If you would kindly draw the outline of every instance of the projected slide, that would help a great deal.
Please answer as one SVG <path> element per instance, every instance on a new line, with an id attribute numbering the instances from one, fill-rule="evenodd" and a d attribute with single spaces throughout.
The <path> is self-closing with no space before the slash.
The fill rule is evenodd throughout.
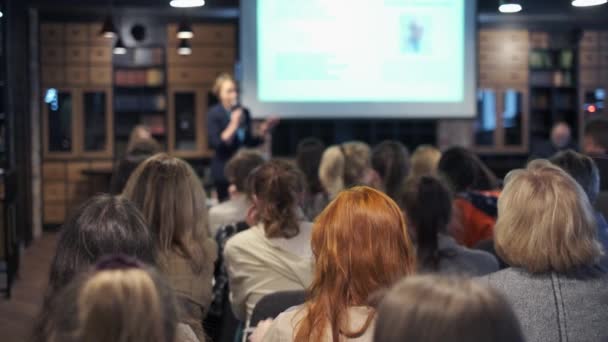
<path id="1" fill-rule="evenodd" d="M 323 114 L 319 110 L 323 108 L 333 113 L 343 112 L 348 115 L 461 116 L 472 116 L 474 111 L 474 101 L 473 22 L 469 0 L 247 0 L 241 3 L 252 1 L 256 5 L 245 5 L 242 14 L 244 20 L 242 30 L 243 50 L 243 91 L 246 100 L 253 102 L 261 109 L 282 109 L 281 104 L 300 105 L 300 114 Z M 296 113 L 291 106 L 287 111 Z M 424 104 L 439 105 L 429 107 Z"/>

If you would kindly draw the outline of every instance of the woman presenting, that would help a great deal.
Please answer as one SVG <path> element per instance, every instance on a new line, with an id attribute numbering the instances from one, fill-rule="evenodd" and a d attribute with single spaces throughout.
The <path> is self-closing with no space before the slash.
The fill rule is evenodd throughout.
<path id="1" fill-rule="evenodd" d="M 224 174 L 225 163 L 242 147 L 254 147 L 262 144 L 272 128 L 278 124 L 279 119 L 275 117 L 267 119 L 261 126 L 259 135 L 255 135 L 251 126 L 251 119 L 249 111 L 238 104 L 238 94 L 235 80 L 228 73 L 222 73 L 216 80 L 212 90 L 219 99 L 219 103 L 211 108 L 207 115 L 209 144 L 216 152 L 211 162 L 211 172 L 215 185 L 219 202 L 228 199 L 228 189 L 229 183 Z"/>

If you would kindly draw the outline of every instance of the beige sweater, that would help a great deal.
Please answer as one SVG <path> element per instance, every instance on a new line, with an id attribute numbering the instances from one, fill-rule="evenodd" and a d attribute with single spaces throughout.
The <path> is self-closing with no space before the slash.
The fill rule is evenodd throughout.
<path id="1" fill-rule="evenodd" d="M 310 246 L 312 224 L 308 222 L 300 222 L 300 233 L 291 239 L 277 238 L 270 239 L 266 237 L 263 226 L 260 224 L 236 235 L 227 242 L 224 252 L 225 263 L 229 278 L 232 308 L 236 317 L 244 322 L 248 321 L 257 302 L 266 295 L 279 291 L 302 290 L 308 287 L 312 280 L 313 258 Z"/>

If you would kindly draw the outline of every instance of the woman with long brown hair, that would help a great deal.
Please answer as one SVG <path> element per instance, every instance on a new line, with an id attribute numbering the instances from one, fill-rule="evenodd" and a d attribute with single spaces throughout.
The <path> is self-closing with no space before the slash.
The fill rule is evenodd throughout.
<path id="1" fill-rule="evenodd" d="M 280 314 L 264 336 L 263 341 L 294 341 L 298 342 L 319 341 L 371 341 L 373 337 L 373 329 L 376 311 L 368 305 L 370 295 L 378 290 L 389 287 L 398 280 L 413 273 L 416 265 L 415 250 L 406 231 L 406 224 L 401 211 L 394 201 L 384 194 L 368 187 L 355 187 L 340 193 L 318 217 L 314 225 L 311 246 L 316 259 L 314 279 L 308 290 L 308 299 L 305 304 Z"/>
<path id="2" fill-rule="evenodd" d="M 190 325 L 200 340 L 204 340 L 202 321 L 212 300 L 212 290 L 213 266 L 217 256 L 216 244 L 209 236 L 206 197 L 202 184 L 192 168 L 185 161 L 163 154 L 158 154 L 146 160 L 138 167 L 128 181 L 123 195 L 134 202 L 141 210 L 155 238 L 158 249 L 158 261 L 160 270 L 168 279 L 170 284 L 177 294 L 182 314 L 181 321 Z"/>

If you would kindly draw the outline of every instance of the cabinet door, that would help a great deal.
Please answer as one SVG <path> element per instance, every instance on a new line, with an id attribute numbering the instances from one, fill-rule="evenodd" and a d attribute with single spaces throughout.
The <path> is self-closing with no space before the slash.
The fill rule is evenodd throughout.
<path id="1" fill-rule="evenodd" d="M 206 122 L 205 118 L 206 108 L 206 94 L 199 88 L 175 87 L 169 90 L 169 151 L 174 155 L 182 157 L 202 157 L 207 155 L 206 136 Z"/>
<path id="2" fill-rule="evenodd" d="M 501 128 L 502 142 L 506 148 L 515 148 L 527 150 L 528 140 L 528 136 L 526 133 L 528 130 L 528 118 L 527 89 L 521 88 L 507 88 L 502 91 L 502 99 Z"/>
<path id="3" fill-rule="evenodd" d="M 112 91 L 108 88 L 86 88 L 82 90 L 82 118 L 78 121 L 81 123 L 80 136 L 81 145 L 78 150 L 84 155 L 90 157 L 111 157 L 112 151 L 113 122 L 111 106 L 112 100 Z"/>
<path id="4" fill-rule="evenodd" d="M 477 116 L 474 125 L 474 144 L 478 149 L 493 148 L 496 144 L 497 139 L 496 135 L 497 129 L 498 91 L 496 88 L 483 88 L 478 90 L 477 97 Z"/>
<path id="5" fill-rule="evenodd" d="M 47 157 L 73 157 L 75 153 L 75 139 L 76 115 L 78 104 L 78 99 L 77 92 L 72 89 L 60 88 L 49 88 L 44 91 L 43 105 L 43 121 L 44 155 Z"/>

